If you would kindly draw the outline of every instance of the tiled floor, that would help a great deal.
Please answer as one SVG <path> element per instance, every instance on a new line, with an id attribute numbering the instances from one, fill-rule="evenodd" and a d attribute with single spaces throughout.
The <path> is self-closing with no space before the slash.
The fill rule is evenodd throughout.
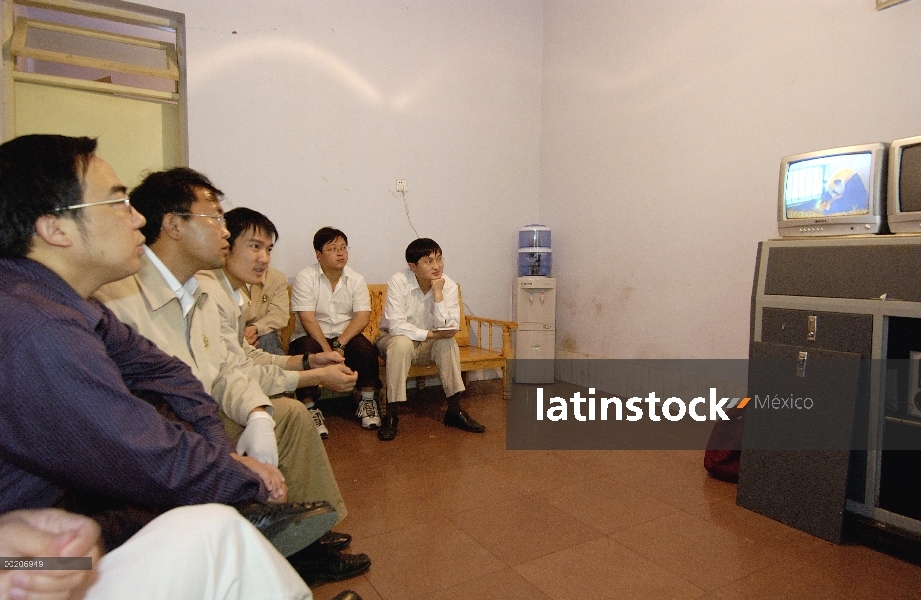
<path id="1" fill-rule="evenodd" d="M 344 409 L 326 408 L 330 439 L 325 443 L 351 514 L 337 529 L 354 534 L 353 551 L 368 553 L 374 562 L 368 574 L 345 582 L 323 584 L 313 588 L 316 600 L 328 600 L 344 589 L 354 589 L 366 600 L 492 600 L 700 598 L 705 599 L 921 599 L 921 568 L 858 544 L 835 546 L 735 505 L 735 486 L 710 479 L 702 468 L 702 452 L 648 451 L 505 451 L 504 406 L 497 381 L 472 383 L 466 403 L 470 413 L 488 428 L 484 435 L 469 434 L 442 426 L 444 401 L 440 388 L 430 388 L 410 398 L 400 418 L 400 433 L 393 442 L 380 442 L 374 433 L 363 431 Z"/>

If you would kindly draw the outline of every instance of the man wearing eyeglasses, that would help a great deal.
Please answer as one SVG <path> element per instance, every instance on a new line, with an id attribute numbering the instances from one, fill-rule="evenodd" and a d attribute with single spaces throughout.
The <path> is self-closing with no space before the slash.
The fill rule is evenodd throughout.
<path id="1" fill-rule="evenodd" d="M 386 362 L 387 394 L 387 411 L 377 435 L 381 440 L 388 441 L 394 439 L 397 433 L 399 404 L 406 401 L 406 378 L 412 364 L 436 364 L 447 400 L 447 409 L 444 419 L 444 425 L 475 433 L 482 433 L 486 429 L 461 408 L 460 401 L 465 388 L 461 375 L 459 349 L 454 338 L 459 329 L 460 312 L 458 285 L 444 274 L 444 261 L 441 248 L 433 239 L 419 238 L 410 243 L 405 251 L 406 269 L 393 275 L 388 283 L 386 302 L 380 325 L 381 332 L 375 343 Z"/>
<path id="2" fill-rule="evenodd" d="M 292 289 L 291 308 L 298 316 L 289 349 L 294 353 L 336 351 L 344 357 L 346 365 L 358 373 L 357 386 L 360 390 L 361 398 L 356 415 L 365 429 L 377 429 L 381 422 L 374 393 L 383 386 L 379 378 L 377 349 L 362 333 L 369 321 L 371 309 L 368 289 L 364 278 L 348 266 L 349 248 L 345 233 L 335 228 L 323 227 L 315 233 L 313 244 L 318 262 L 302 270 L 296 277 Z M 297 394 L 314 416 L 322 435 L 326 430 L 322 414 L 313 404 L 319 394 L 319 388 L 302 388 Z"/>
<path id="3" fill-rule="evenodd" d="M 28 135 L 0 144 L 0 340 L 0 513 L 3 517 L 0 554 L 10 557 L 90 557 L 99 582 L 84 595 L 73 588 L 92 581 L 77 575 L 58 577 L 49 572 L 0 573 L 1 597 L 176 598 L 176 591 L 201 590 L 200 598 L 252 598 L 256 592 L 275 598 L 310 599 L 310 592 L 281 557 L 237 511 L 210 503 L 236 504 L 253 500 L 283 502 L 286 492 L 283 476 L 276 468 L 236 454 L 217 414 L 217 406 L 185 364 L 155 347 L 90 297 L 99 286 L 134 274 L 142 264 L 145 218 L 132 208 L 112 167 L 95 155 L 96 140 L 52 135 Z M 176 419 L 167 419 L 138 395 L 156 394 Z M 98 523 L 50 507 L 81 508 Z M 245 545 L 245 556 L 223 543 Z M 170 579 L 170 585 L 158 585 L 156 577 Z M 265 518 L 285 507 L 263 511 Z M 288 506 L 307 515 L 308 509 Z M 229 559 L 233 569 L 221 567 Z"/>
<path id="4" fill-rule="evenodd" d="M 282 396 L 269 399 L 257 379 L 250 375 L 245 353 L 231 351 L 223 334 L 217 298 L 211 296 L 195 274 L 199 271 L 223 268 L 230 246 L 220 201 L 223 195 L 206 176 L 186 167 L 149 174 L 131 193 L 131 203 L 148 221 L 141 230 L 148 242 L 137 274 L 102 287 L 96 294 L 119 318 L 166 351 L 189 365 L 223 410 L 220 414 L 239 454 L 257 458 L 261 462 L 278 466 L 285 478 L 290 502 L 326 500 L 335 508 L 341 520 L 348 514 L 316 425 L 303 405 L 295 399 Z M 367 556 L 338 553 L 352 539 L 344 534 L 332 534 L 301 553 L 288 558 L 306 580 L 349 578 L 367 570 L 371 563 Z M 304 357 L 291 357 L 299 365 L 291 386 L 321 383 L 339 392 L 353 389 L 356 377 L 344 364 L 326 364 L 327 356 L 309 357 L 324 363 L 303 365 Z"/>

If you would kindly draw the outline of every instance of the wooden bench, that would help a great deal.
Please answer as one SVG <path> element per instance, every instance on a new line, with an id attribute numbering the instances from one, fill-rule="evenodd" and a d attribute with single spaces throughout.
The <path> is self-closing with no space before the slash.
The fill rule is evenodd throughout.
<path id="1" fill-rule="evenodd" d="M 517 323 L 513 322 L 466 315 L 464 309 L 460 286 L 458 286 L 458 296 L 460 307 L 460 319 L 462 326 L 455 336 L 460 352 L 460 366 L 465 386 L 469 383 L 469 372 L 484 369 L 501 369 L 502 379 L 503 399 L 507 399 L 507 360 L 514 358 L 514 353 L 511 341 L 511 331 L 517 328 Z M 380 332 L 379 325 L 386 301 L 387 284 L 368 284 L 372 312 L 369 323 L 362 333 L 373 343 Z M 438 372 L 434 364 L 430 366 L 412 365 L 407 378 L 415 378 L 417 388 L 423 388 L 427 377 L 437 376 Z M 287 326 L 280 331 L 283 347 L 287 350 L 289 340 L 295 329 L 296 314 L 292 313 Z M 380 394 L 380 411 L 386 415 L 386 366 L 381 358 L 380 363 L 380 377 L 384 385 Z M 502 347 L 498 345 L 500 335 Z"/>

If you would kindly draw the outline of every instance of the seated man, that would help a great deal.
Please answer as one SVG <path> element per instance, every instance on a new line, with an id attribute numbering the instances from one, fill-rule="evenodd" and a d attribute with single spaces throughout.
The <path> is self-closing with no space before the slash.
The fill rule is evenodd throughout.
<path id="1" fill-rule="evenodd" d="M 244 290 L 247 284 L 261 281 L 266 272 L 277 235 L 274 224 L 262 214 L 248 208 L 239 207 L 225 214 L 225 226 L 231 234 L 229 239 L 230 249 L 223 268 L 199 271 L 195 277 L 205 293 L 214 300 L 219 312 L 223 339 L 228 351 L 234 354 L 241 371 L 257 381 L 265 394 L 271 397 L 288 393 L 303 385 L 315 385 L 322 370 L 309 371 L 309 363 L 315 365 L 344 363 L 342 356 L 336 352 L 315 353 L 304 360 L 305 355 L 290 356 L 283 354 L 271 354 L 246 342 L 243 309 L 247 301 Z M 351 383 L 355 377 L 349 370 L 339 366 L 333 368 L 332 375 L 345 375 Z M 340 383 L 332 379 L 332 388 L 336 388 Z"/>
<path id="2" fill-rule="evenodd" d="M 205 600 L 250 600 L 254 598 L 273 598 L 291 600 L 310 600 L 312 594 L 302 579 L 254 527 L 230 507 L 212 504 L 174 508 L 157 517 L 121 546 L 104 555 L 98 524 L 90 518 L 56 509 L 17 510 L 0 515 L 0 555 L 10 558 L 36 558 L 47 564 L 49 558 L 89 557 L 93 568 L 86 570 L 0 570 L 0 598 L 67 598 L 73 600 L 114 600 L 118 599 L 147 600 L 194 598 Z"/>
<path id="3" fill-rule="evenodd" d="M 140 259 L 139 273 L 98 289 L 97 295 L 120 319 L 190 366 L 220 406 L 225 428 L 237 445 L 237 451 L 270 464 L 278 464 L 288 487 L 290 501 L 326 500 L 336 509 L 341 520 L 348 513 L 315 425 L 303 405 L 292 398 L 280 397 L 270 400 L 241 363 L 242 352 L 231 352 L 225 342 L 216 298 L 204 293 L 195 275 L 198 270 L 222 268 L 229 248 L 220 201 L 222 193 L 203 175 L 185 167 L 150 174 L 131 194 L 131 203 L 147 221 L 142 230 L 148 242 Z M 364 572 L 371 564 L 367 556 L 342 554 L 337 551 L 349 544 L 350 536 L 336 533 L 289 559 L 306 579 L 343 579 Z M 355 377 L 345 365 L 337 364 L 293 373 L 296 384 L 323 384 L 345 392 L 354 386 Z"/>
<path id="4" fill-rule="evenodd" d="M 289 293 L 287 287 L 287 276 L 281 271 L 266 265 L 262 280 L 245 286 L 246 304 L 244 338 L 251 345 L 273 354 L 282 355 L 286 354 L 282 346 L 279 333 L 288 323 L 290 315 Z M 277 232 L 272 236 L 277 238 Z"/>
<path id="5" fill-rule="evenodd" d="M 264 393 L 271 396 L 290 391 L 286 386 L 283 368 L 292 368 L 292 364 L 301 365 L 307 353 L 295 356 L 275 355 L 254 347 L 245 341 L 242 308 L 245 302 L 242 290 L 246 283 L 258 281 L 264 273 L 269 261 L 276 237 L 274 224 L 262 214 L 245 207 L 238 207 L 225 214 L 226 225 L 231 234 L 229 239 L 231 246 L 224 268 L 211 271 L 199 271 L 197 277 L 205 292 L 214 299 L 219 311 L 223 337 L 229 351 L 238 355 L 241 369 L 260 384 Z M 339 352 L 319 350 L 309 355 L 309 361 L 334 362 L 344 362 L 343 356 Z M 327 430 L 321 416 L 314 420 L 322 438 L 328 437 Z M 372 351 L 376 357 L 376 350 L 371 346 Z M 305 384 L 297 383 L 297 388 Z"/>
<path id="6" fill-rule="evenodd" d="M 483 433 L 485 429 L 460 407 L 460 400 L 465 387 L 461 376 L 459 350 L 453 335 L 459 330 L 460 309 L 457 284 L 443 273 L 444 262 L 441 249 L 435 241 L 427 238 L 419 238 L 410 243 L 404 254 L 408 268 L 393 275 L 388 283 L 386 300 L 376 344 L 386 362 L 388 408 L 377 437 L 382 440 L 393 440 L 397 433 L 398 419 L 398 403 L 406 401 L 406 378 L 412 364 L 436 364 L 447 400 L 447 409 L 444 419 L 445 425 L 476 433 Z"/>
<path id="7" fill-rule="evenodd" d="M 4 342 L 0 370 L 0 512 L 59 506 L 79 507 L 100 524 L 106 548 L 112 551 L 169 509 L 192 504 L 286 501 L 287 487 L 279 469 L 236 454 L 217 416 L 217 405 L 183 362 L 166 354 L 115 318 L 107 308 L 87 298 L 101 285 L 137 272 L 142 251 L 144 218 L 131 207 L 111 167 L 95 155 L 95 140 L 36 134 L 17 138 L 0 146 L 0 330 Z M 333 513 L 291 505 L 261 510 L 257 504 L 247 515 L 295 553 L 298 531 L 319 537 L 335 519 L 326 519 L 326 529 L 310 532 L 315 515 Z M 137 398 L 141 395 L 157 395 L 159 407 Z"/>
<path id="8" fill-rule="evenodd" d="M 364 278 L 348 266 L 348 243 L 346 235 L 338 229 L 324 227 L 317 231 L 313 240 L 317 264 L 309 266 L 299 273 L 292 288 L 292 309 L 298 316 L 289 351 L 297 353 L 310 353 L 334 350 L 344 355 L 346 365 L 358 373 L 357 385 L 361 391 L 361 400 L 357 413 L 364 429 L 376 429 L 381 423 L 374 391 L 383 387 L 379 377 L 378 355 L 374 346 L 362 333 L 369 322 L 371 309 L 369 292 Z M 322 423 L 321 411 L 313 406 L 320 391 L 315 388 L 311 390 L 299 390 L 298 395 Z"/>

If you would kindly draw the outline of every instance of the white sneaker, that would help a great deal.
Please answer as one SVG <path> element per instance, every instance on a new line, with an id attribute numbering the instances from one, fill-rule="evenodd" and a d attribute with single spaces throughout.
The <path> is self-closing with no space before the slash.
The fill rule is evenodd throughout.
<path id="1" fill-rule="evenodd" d="M 307 409 L 311 416 L 322 439 L 327 439 L 329 435 L 329 431 L 325 425 L 325 420 L 321 410 L 313 406 L 307 408 Z"/>
<path id="2" fill-rule="evenodd" d="M 381 420 L 379 414 L 376 400 L 372 399 L 363 399 L 360 401 L 356 415 L 361 418 L 362 428 L 371 430 L 380 428 Z"/>

